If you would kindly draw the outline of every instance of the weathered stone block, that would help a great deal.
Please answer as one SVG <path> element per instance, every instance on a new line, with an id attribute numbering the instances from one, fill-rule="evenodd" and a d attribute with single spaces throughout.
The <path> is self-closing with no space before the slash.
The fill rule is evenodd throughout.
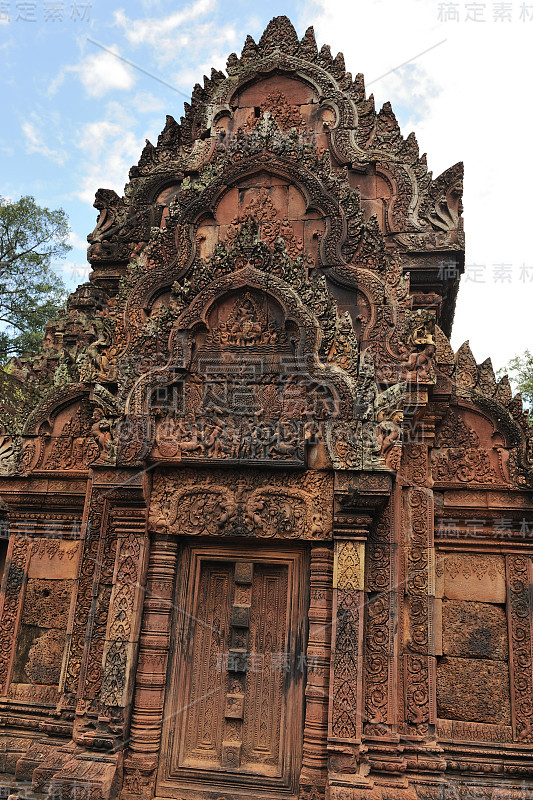
<path id="1" fill-rule="evenodd" d="M 461 658 L 445 656 L 437 663 L 437 711 L 439 717 L 469 721 L 509 725 L 511 718 L 509 687 L 509 669 L 507 664 L 501 661 L 475 658 Z"/>
<path id="2" fill-rule="evenodd" d="M 472 658 L 482 658 L 496 660 L 507 660 L 508 654 L 508 641 L 506 613 L 504 608 L 496 605 L 485 603 L 444 600 L 442 604 L 442 651 L 444 655 Z"/>

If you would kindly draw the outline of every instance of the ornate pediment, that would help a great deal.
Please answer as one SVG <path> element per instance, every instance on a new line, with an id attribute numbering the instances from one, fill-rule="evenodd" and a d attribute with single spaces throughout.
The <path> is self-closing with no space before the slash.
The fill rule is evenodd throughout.
<path id="1" fill-rule="evenodd" d="M 71 295 L 66 314 L 49 324 L 42 354 L 13 363 L 13 378 L 31 387 L 38 416 L 51 397 L 78 386 L 91 403 L 84 430 L 98 424 L 90 416 L 100 407 L 104 428 L 74 438 L 100 441 L 98 455 L 130 466 L 150 460 L 274 463 L 340 469 L 397 469 L 401 452 L 404 382 L 410 387 L 408 409 L 413 419 L 432 386 L 440 393 L 449 379 L 460 397 L 470 396 L 506 425 L 505 437 L 512 442 L 511 471 L 527 482 L 529 439 L 511 398 L 461 349 L 455 358 L 447 340 L 457 283 L 437 270 L 444 256 L 460 268 L 462 166 L 457 164 L 433 181 L 413 135 L 403 138 L 389 103 L 376 113 L 372 97 L 366 97 L 363 78 L 347 74 L 342 56 L 332 57 L 328 47 L 318 50 L 311 28 L 300 41 L 288 19 L 273 19 L 258 44 L 249 37 L 240 56 L 229 56 L 227 74 L 216 72 L 195 90 L 180 124 L 169 116 L 156 146 L 148 142 L 122 196 L 100 188 L 94 201 L 100 215 L 90 240 L 91 281 Z M 53 464 L 48 455 L 28 457 L 32 445 L 21 440 L 22 422 L 1 440 L 8 472 L 22 464 Z M 98 385 L 105 394 L 107 405 L 92 399 Z M 79 411 L 74 400 L 66 425 Z M 55 432 L 62 447 L 68 437 Z M 81 460 L 92 464 L 90 453 Z"/>

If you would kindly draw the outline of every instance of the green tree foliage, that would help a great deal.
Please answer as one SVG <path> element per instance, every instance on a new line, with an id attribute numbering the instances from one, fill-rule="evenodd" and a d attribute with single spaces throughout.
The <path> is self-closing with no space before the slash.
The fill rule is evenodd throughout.
<path id="1" fill-rule="evenodd" d="M 512 384 L 517 387 L 522 394 L 523 398 L 529 406 L 533 406 L 533 354 L 527 348 L 522 356 L 516 356 L 510 360 L 506 367 L 500 370 L 498 374 L 503 374 L 507 373 Z"/>
<path id="2" fill-rule="evenodd" d="M 24 352 L 36 353 L 42 344 L 45 323 L 59 313 L 64 308 L 66 293 L 63 281 L 52 270 L 51 261 L 64 257 L 71 248 L 66 241 L 69 234 L 68 218 L 62 209 L 55 210 L 39 207 L 32 196 L 24 196 L 14 203 L 0 197 L 0 362 L 4 362 L 12 355 L 18 355 Z"/>

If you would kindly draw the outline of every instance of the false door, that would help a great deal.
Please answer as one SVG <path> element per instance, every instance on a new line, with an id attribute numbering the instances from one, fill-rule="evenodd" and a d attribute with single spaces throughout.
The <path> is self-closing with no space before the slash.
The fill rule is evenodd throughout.
<path id="1" fill-rule="evenodd" d="M 302 749 L 304 677 L 307 599 L 305 595 L 306 551 L 279 552 L 259 547 L 209 547 L 187 546 L 183 552 L 176 596 L 174 655 L 167 694 L 158 795 L 186 800 L 207 797 L 244 798 L 296 796 Z"/>

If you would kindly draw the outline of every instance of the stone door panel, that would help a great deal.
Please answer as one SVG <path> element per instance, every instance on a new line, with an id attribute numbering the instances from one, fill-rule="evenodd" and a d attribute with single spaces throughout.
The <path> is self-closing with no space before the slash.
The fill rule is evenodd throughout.
<path id="1" fill-rule="evenodd" d="M 188 798 L 201 797 L 215 790 L 228 797 L 246 797 L 241 793 L 248 788 L 268 796 L 295 796 L 300 765 L 302 742 L 304 674 L 302 668 L 305 637 L 306 600 L 304 586 L 306 554 L 302 549 L 285 552 L 234 545 L 225 547 L 185 546 L 182 554 L 176 598 L 173 653 L 165 707 L 162 751 L 168 754 L 159 774 L 158 795 Z"/>

